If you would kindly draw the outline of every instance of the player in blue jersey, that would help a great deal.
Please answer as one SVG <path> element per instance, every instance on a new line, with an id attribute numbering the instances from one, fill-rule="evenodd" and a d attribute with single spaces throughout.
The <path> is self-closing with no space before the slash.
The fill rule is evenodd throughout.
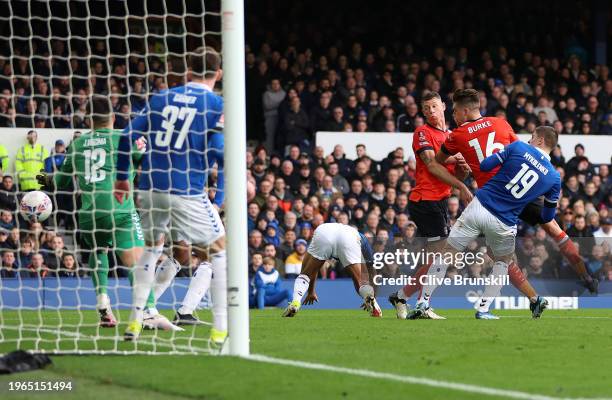
<path id="1" fill-rule="evenodd" d="M 211 90 L 222 75 L 220 55 L 213 49 L 208 47 L 200 47 L 191 54 L 188 61 L 188 84 L 153 94 L 147 106 L 130 124 L 120 142 L 115 193 L 118 200 L 122 201 L 129 192 L 128 172 L 130 160 L 128 156 L 132 140 L 146 135 L 148 142 L 148 148 L 142 159 L 139 192 L 142 214 L 142 223 L 146 244 L 144 253 L 134 270 L 133 308 L 125 335 L 126 340 L 135 340 L 141 331 L 146 297 L 156 281 L 155 266 L 162 252 L 166 234 L 170 236 L 173 246 L 183 249 L 179 262 L 188 266 L 191 249 L 201 258 L 210 260 L 213 273 L 211 287 L 213 306 L 213 327 L 211 331 L 211 341 L 216 344 L 222 344 L 227 336 L 227 273 L 225 243 L 225 232 L 218 211 L 223 202 L 223 157 L 224 139 L 220 130 L 223 126 L 223 99 Z M 213 205 L 207 195 L 208 172 L 215 164 L 218 168 L 217 189 Z M 188 308 L 192 311 L 203 293 L 195 290 Z M 181 307 L 176 317 L 179 323 L 182 319 Z M 203 277 L 211 274 L 195 274 Z M 166 276 L 174 277 L 173 273 Z"/>
<path id="2" fill-rule="evenodd" d="M 499 170 L 476 194 L 474 199 L 465 210 L 452 228 L 447 241 L 445 252 L 453 253 L 462 252 L 472 240 L 483 234 L 495 260 L 490 277 L 491 284 L 486 286 L 482 299 L 490 300 L 498 295 L 508 274 L 508 266 L 514 254 L 518 217 L 526 205 L 543 196 L 545 200 L 541 213 L 541 219 L 545 222 L 551 221 L 554 217 L 561 186 L 560 176 L 551 163 L 549 154 L 556 145 L 559 137 L 551 127 L 539 126 L 533 134 L 529 144 L 518 141 L 510 144 L 503 150 L 484 159 L 479 166 L 482 171 L 489 171 L 501 165 Z M 427 284 L 423 286 L 423 301 L 416 305 L 416 313 L 424 313 L 429 307 L 429 297 L 445 274 L 448 266 L 439 259 Z M 539 318 L 547 303 L 543 298 L 539 297 L 532 309 L 533 318 Z M 477 310 L 476 319 L 497 319 L 498 317 L 487 311 Z"/>

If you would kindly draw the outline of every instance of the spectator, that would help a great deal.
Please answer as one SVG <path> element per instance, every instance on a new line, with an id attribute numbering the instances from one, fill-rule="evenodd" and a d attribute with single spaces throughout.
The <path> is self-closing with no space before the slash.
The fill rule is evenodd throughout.
<path id="1" fill-rule="evenodd" d="M 260 252 L 263 250 L 263 236 L 262 234 L 259 230 L 255 229 L 250 232 L 248 241 L 249 247 L 249 253 L 251 256 L 255 253 Z"/>
<path id="2" fill-rule="evenodd" d="M 274 140 L 278 123 L 278 107 L 287 94 L 283 89 L 278 78 L 273 78 L 270 82 L 268 90 L 264 92 L 262 100 L 266 134 L 265 147 L 270 151 L 272 151 L 274 147 Z"/>
<path id="3" fill-rule="evenodd" d="M 49 273 L 49 268 L 45 265 L 43 257 L 41 253 L 36 253 L 32 255 L 31 263 L 24 269 L 25 276 L 30 277 L 36 277 L 45 278 Z"/>
<path id="4" fill-rule="evenodd" d="M 302 108 L 299 97 L 295 97 L 290 100 L 290 108 L 288 113 L 282 118 L 281 123 L 280 130 L 282 134 L 283 142 L 286 153 L 290 145 L 298 145 L 302 151 L 310 151 L 311 146 L 310 121 L 306 113 Z"/>
<path id="5" fill-rule="evenodd" d="M 612 238 L 612 217 L 608 217 L 603 219 L 600 223 L 600 228 L 596 230 L 593 234 L 595 241 L 597 245 L 601 245 L 605 243 L 612 244 L 609 238 Z"/>
<path id="6" fill-rule="evenodd" d="M 254 278 L 254 294 L 255 300 L 253 305 L 259 309 L 262 309 L 266 306 L 276 306 L 290 300 L 290 294 L 288 290 L 281 287 L 282 279 L 279 272 L 275 268 L 275 264 L 274 259 L 267 257 L 263 259 L 263 265 L 258 268 Z"/>
<path id="7" fill-rule="evenodd" d="M 37 143 L 38 135 L 36 131 L 32 130 L 28 132 L 27 137 L 28 144 L 21 147 L 17 152 L 15 164 L 15 168 L 19 186 L 22 191 L 26 191 L 39 190 L 41 186 L 36 180 L 36 176 L 44 167 L 44 161 L 49 155 L 48 151 L 42 145 Z"/>
<path id="8" fill-rule="evenodd" d="M 24 268 L 31 264 L 34 251 L 34 243 L 32 238 L 27 238 L 22 241 L 19 251 L 18 260 L 18 264 L 19 268 Z"/>
<path id="9" fill-rule="evenodd" d="M 264 251 L 263 256 L 266 258 L 270 258 L 274 260 L 274 266 L 276 270 L 280 273 L 281 277 L 285 277 L 284 261 L 277 257 L 277 247 L 270 243 L 264 246 Z"/>
<path id="10" fill-rule="evenodd" d="M 8 210 L 13 211 L 17 210 L 17 191 L 13 182 L 13 177 L 9 175 L 4 175 L 2 178 L 2 186 L 0 186 L 0 209 Z"/>
<path id="11" fill-rule="evenodd" d="M 579 242 L 580 254 L 585 258 L 590 252 L 592 248 L 595 243 L 593 234 L 587 226 L 585 216 L 581 214 L 575 216 L 574 224 L 567 230 L 567 235 L 575 240 Z"/>
<path id="12" fill-rule="evenodd" d="M 44 169 L 46 173 L 52 173 L 56 172 L 63 163 L 66 157 L 66 147 L 64 141 L 60 139 L 55 141 L 55 146 L 53 154 L 44 160 Z"/>
<path id="13" fill-rule="evenodd" d="M 285 270 L 287 279 L 295 279 L 299 275 L 301 271 L 302 263 L 304 257 L 306 253 L 307 245 L 307 241 L 301 238 L 296 240 L 294 245 L 295 251 L 288 256 L 285 261 Z"/>
<path id="14" fill-rule="evenodd" d="M 344 122 L 345 124 L 344 115 L 344 111 L 341 106 L 333 107 L 332 118 L 327 124 L 325 130 L 335 132 L 340 132 L 344 130 Z"/>
<path id="15" fill-rule="evenodd" d="M 17 251 L 19 249 L 20 239 L 20 233 L 18 228 L 14 227 L 9 231 L 8 238 L 3 242 L 2 243 L 3 248 Z"/>
<path id="16" fill-rule="evenodd" d="M 13 212 L 12 212 L 8 210 L 0 209 L 0 228 L 7 230 L 5 231 L 9 231 L 15 227 L 15 223 L 13 219 Z"/>
<path id="17" fill-rule="evenodd" d="M 44 257 L 45 263 L 50 270 L 56 271 L 60 268 L 63 255 L 67 250 L 64 244 L 64 240 L 61 236 L 57 235 L 52 239 L 51 244 L 51 248 L 44 252 Z"/>
<path id="18" fill-rule="evenodd" d="M 65 251 L 62 255 L 60 268 L 59 269 L 58 276 L 64 278 L 68 277 L 71 278 L 82 276 L 81 271 L 74 255 Z"/>
<path id="19" fill-rule="evenodd" d="M 6 249 L 2 251 L 2 255 L 0 269 L 0 278 L 14 278 L 18 277 L 18 271 L 15 259 L 15 255 L 14 251 Z"/>

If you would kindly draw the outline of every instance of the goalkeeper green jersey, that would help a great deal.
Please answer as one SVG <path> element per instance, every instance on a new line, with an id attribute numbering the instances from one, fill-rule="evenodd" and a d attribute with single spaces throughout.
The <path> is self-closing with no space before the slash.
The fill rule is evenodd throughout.
<path id="1" fill-rule="evenodd" d="M 135 211 L 134 198 L 130 197 L 121 204 L 114 199 L 113 192 L 116 172 L 117 148 L 122 131 L 105 128 L 86 133 L 73 141 L 67 150 L 67 156 L 59 171 L 54 176 L 55 187 L 59 190 L 68 185 L 73 176 L 76 177 L 81 194 L 82 207 L 78 210 L 80 223 L 87 222 L 121 214 L 131 214 Z M 134 152 L 133 158 L 136 162 L 143 156 L 139 153 Z"/>

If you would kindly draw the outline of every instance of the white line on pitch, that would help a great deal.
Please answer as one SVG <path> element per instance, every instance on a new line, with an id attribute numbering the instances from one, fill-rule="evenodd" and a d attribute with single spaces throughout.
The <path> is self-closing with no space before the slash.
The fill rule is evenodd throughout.
<path id="1" fill-rule="evenodd" d="M 535 400 L 612 400 L 608 398 L 562 398 L 510 390 L 446 381 L 413 376 L 381 372 L 363 369 L 358 369 L 301 361 L 271 357 L 257 354 L 253 354 L 243 358 L 249 360 L 280 365 L 330 372 L 340 373 L 370 378 L 382 379 L 404 383 L 415 384 L 458 391 L 503 397 L 516 399 Z"/>

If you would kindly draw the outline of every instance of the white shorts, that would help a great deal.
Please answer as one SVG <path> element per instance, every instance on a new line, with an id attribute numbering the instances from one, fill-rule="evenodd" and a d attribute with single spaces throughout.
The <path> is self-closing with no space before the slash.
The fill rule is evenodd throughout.
<path id="1" fill-rule="evenodd" d="M 490 247 L 495 256 L 505 256 L 511 254 L 515 251 L 515 239 L 517 231 L 516 226 L 508 226 L 502 222 L 482 205 L 476 196 L 464 211 L 453 226 L 447 240 L 448 244 L 458 251 L 463 251 L 471 241 L 477 238 L 481 233 L 485 235 L 487 245 Z"/>
<path id="2" fill-rule="evenodd" d="M 363 263 L 361 251 L 361 239 L 356 229 L 346 225 L 335 223 L 326 223 L 317 227 L 307 251 L 310 255 L 319 260 L 324 261 L 337 258 L 344 268 L 350 265 Z"/>
<path id="3" fill-rule="evenodd" d="M 143 230 L 147 241 L 156 241 L 169 232 L 173 241 L 183 241 L 189 244 L 196 244 L 209 245 L 226 234 L 218 212 L 212 205 L 207 196 L 182 196 L 165 193 L 149 191 L 139 191 L 140 207 Z"/>

